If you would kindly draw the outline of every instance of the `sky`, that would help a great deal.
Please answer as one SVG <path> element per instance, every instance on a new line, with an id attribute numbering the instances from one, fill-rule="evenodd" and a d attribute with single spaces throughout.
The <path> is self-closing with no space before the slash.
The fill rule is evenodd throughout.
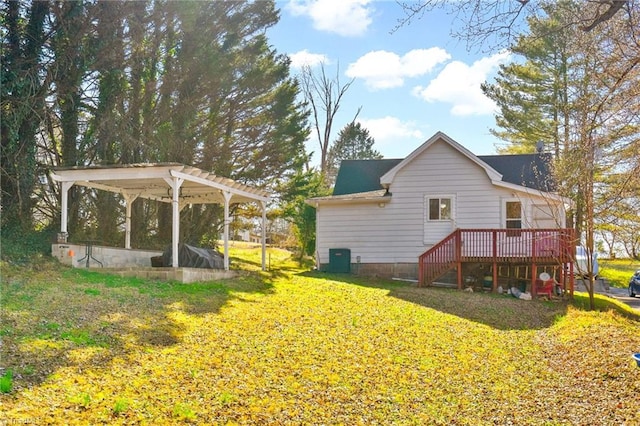
<path id="1" fill-rule="evenodd" d="M 437 132 L 442 131 L 477 155 L 495 154 L 500 141 L 490 134 L 489 129 L 495 127 L 495 104 L 481 93 L 480 85 L 487 80 L 492 81 L 500 64 L 511 60 L 506 52 L 480 53 L 468 50 L 465 42 L 450 37 L 452 17 L 442 12 L 431 13 L 393 31 L 405 13 L 395 1 L 352 0 L 275 0 L 280 12 L 280 22 L 266 32 L 270 43 L 279 53 L 287 54 L 291 58 L 292 73 L 297 74 L 305 63 L 317 70 L 323 62 L 328 76 L 335 77 L 337 72 L 341 85 L 355 79 L 344 96 L 334 124 L 332 141 L 344 126 L 352 120 L 361 106 L 357 120 L 368 130 L 375 140 L 374 148 L 386 158 L 404 158 Z M 307 143 L 307 151 L 314 151 L 312 162 L 319 162 L 319 144 L 315 138 Z"/>

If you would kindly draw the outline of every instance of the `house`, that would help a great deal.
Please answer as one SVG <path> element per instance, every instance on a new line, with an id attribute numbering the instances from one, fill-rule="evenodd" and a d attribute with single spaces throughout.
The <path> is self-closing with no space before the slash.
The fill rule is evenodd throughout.
<path id="1" fill-rule="evenodd" d="M 345 272 L 419 281 L 419 285 L 443 283 L 461 287 L 465 285 L 487 285 L 494 290 L 501 286 L 525 286 L 529 283 L 534 294 L 537 277 L 545 271 L 558 280 L 569 275 L 571 249 L 573 245 L 573 232 L 565 228 L 565 209 L 569 201 L 555 193 L 547 154 L 539 154 L 477 156 L 442 132 L 438 132 L 404 159 L 348 160 L 342 162 L 332 196 L 311 198 L 306 202 L 316 208 L 316 255 L 319 269 L 324 271 Z"/>

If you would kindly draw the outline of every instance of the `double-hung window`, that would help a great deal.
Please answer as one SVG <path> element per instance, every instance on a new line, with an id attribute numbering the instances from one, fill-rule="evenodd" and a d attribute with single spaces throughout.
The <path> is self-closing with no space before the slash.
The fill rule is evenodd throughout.
<path id="1" fill-rule="evenodd" d="M 452 216 L 452 202 L 451 198 L 429 198 L 428 203 L 429 209 L 428 216 L 429 220 L 433 221 L 444 220 L 451 220 Z"/>
<path id="2" fill-rule="evenodd" d="M 506 201 L 506 220 L 505 224 L 507 229 L 522 229 L 522 203 L 519 201 Z"/>

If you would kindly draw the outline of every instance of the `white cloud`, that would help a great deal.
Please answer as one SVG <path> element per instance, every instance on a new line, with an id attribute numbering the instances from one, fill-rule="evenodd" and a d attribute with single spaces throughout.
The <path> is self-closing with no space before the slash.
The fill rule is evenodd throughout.
<path id="1" fill-rule="evenodd" d="M 288 54 L 291 61 L 291 67 L 299 69 L 304 66 L 308 66 L 313 67 L 323 63 L 329 65 L 329 60 L 327 56 L 323 54 L 311 53 L 305 49 L 303 50 L 292 54 Z"/>
<path id="2" fill-rule="evenodd" d="M 404 78 L 415 77 L 429 73 L 439 64 L 447 61 L 451 57 L 445 50 L 438 47 L 412 50 L 401 57 L 395 53 L 382 50 L 372 51 L 359 58 L 356 62 L 350 64 L 346 72 L 347 76 L 364 79 L 367 86 L 372 89 L 385 89 L 399 87 L 404 84 Z"/>
<path id="3" fill-rule="evenodd" d="M 407 121 L 404 122 L 396 117 L 386 116 L 385 117 L 372 119 L 362 119 L 358 120 L 369 132 L 376 142 L 374 148 L 382 151 L 379 146 L 398 143 L 399 139 L 424 139 L 423 132 L 417 126 L 415 122 Z"/>
<path id="4" fill-rule="evenodd" d="M 371 16 L 374 10 L 369 4 L 372 0 L 291 0 L 288 4 L 288 8 L 293 15 L 305 15 L 311 18 L 315 29 L 349 37 L 364 35 L 372 21 Z"/>
<path id="5" fill-rule="evenodd" d="M 415 95 L 429 102 L 442 102 L 452 104 L 451 113 L 456 116 L 477 115 L 485 115 L 492 114 L 496 107 L 495 103 L 484 95 L 481 90 L 480 85 L 492 75 L 499 65 L 509 60 L 510 56 L 506 51 L 489 57 L 483 58 L 475 62 L 471 66 L 459 61 L 454 61 L 446 65 L 436 78 L 431 81 L 427 87 L 418 86 L 412 91 Z"/>

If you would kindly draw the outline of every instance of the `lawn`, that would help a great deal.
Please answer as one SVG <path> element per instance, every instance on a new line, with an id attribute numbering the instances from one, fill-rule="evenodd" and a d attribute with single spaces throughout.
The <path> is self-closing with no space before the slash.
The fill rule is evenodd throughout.
<path id="1" fill-rule="evenodd" d="M 434 289 L 419 289 L 405 283 L 304 271 L 283 251 L 269 249 L 269 272 L 258 272 L 259 250 L 235 249 L 232 264 L 245 270 L 234 280 L 194 284 L 163 283 L 111 276 L 92 271 L 68 269 L 46 260 L 23 267 L 2 263 L 1 388 L 2 422 L 44 424 L 349 424 L 440 424 L 444 425 L 511 424 L 539 425 L 582 424 L 640 424 L 640 370 L 630 356 L 640 350 L 640 318 L 612 303 L 605 312 L 586 312 L 564 301 L 522 301 L 507 296 Z"/>
<path id="2" fill-rule="evenodd" d="M 621 288 L 627 288 L 631 277 L 635 271 L 640 270 L 640 262 L 632 259 L 617 259 L 609 260 L 600 258 L 598 262 L 600 270 L 600 276 L 608 280 L 611 286 Z"/>

